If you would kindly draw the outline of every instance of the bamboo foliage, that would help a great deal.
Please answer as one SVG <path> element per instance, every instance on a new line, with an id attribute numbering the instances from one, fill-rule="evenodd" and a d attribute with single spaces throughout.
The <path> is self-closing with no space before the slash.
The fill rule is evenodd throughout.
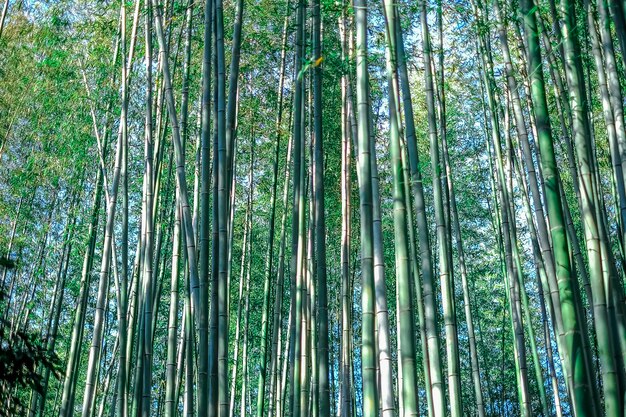
<path id="1" fill-rule="evenodd" d="M 624 259 L 626 255 L 626 132 L 622 91 L 626 44 L 625 1 L 399 1 L 189 1 L 157 0 L 103 3 L 63 0 L 50 4 L 4 1 L 0 27 L 0 415 L 51 416 L 320 417 L 497 416 L 622 416 L 626 399 L 626 324 Z"/>

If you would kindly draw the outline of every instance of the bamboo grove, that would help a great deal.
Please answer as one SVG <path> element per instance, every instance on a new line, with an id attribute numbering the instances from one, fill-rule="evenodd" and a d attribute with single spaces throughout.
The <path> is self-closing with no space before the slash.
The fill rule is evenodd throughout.
<path id="1" fill-rule="evenodd" d="M 0 22 L 0 415 L 38 417 L 245 417 L 626 416 L 626 127 L 624 109 L 626 86 L 626 0 L 228 0 L 3 0 Z"/>

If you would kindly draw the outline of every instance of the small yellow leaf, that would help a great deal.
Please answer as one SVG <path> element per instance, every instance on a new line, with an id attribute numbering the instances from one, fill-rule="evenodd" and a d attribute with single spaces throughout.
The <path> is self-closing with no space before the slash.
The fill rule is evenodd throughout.
<path id="1" fill-rule="evenodd" d="M 317 67 L 318 66 L 323 62 L 324 58 L 321 56 L 314 62 L 313 67 Z"/>

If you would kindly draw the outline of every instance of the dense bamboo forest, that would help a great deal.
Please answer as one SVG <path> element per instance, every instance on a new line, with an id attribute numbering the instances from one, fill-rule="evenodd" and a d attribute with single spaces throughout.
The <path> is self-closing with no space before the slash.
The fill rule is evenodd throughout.
<path id="1" fill-rule="evenodd" d="M 2 0 L 0 19 L 0 416 L 42 417 L 495 417 L 626 417 L 626 0 L 177 0 Z"/>

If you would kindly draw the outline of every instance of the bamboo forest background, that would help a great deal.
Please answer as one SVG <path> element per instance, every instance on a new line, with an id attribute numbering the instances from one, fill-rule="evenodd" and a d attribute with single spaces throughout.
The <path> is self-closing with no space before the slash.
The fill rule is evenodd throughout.
<path id="1" fill-rule="evenodd" d="M 3 1 L 0 23 L 0 415 L 25 416 L 309 417 L 626 416 L 626 318 L 624 258 L 626 254 L 626 128 L 623 117 L 626 80 L 626 2 L 621 0 L 353 0 L 110 0 Z"/>

